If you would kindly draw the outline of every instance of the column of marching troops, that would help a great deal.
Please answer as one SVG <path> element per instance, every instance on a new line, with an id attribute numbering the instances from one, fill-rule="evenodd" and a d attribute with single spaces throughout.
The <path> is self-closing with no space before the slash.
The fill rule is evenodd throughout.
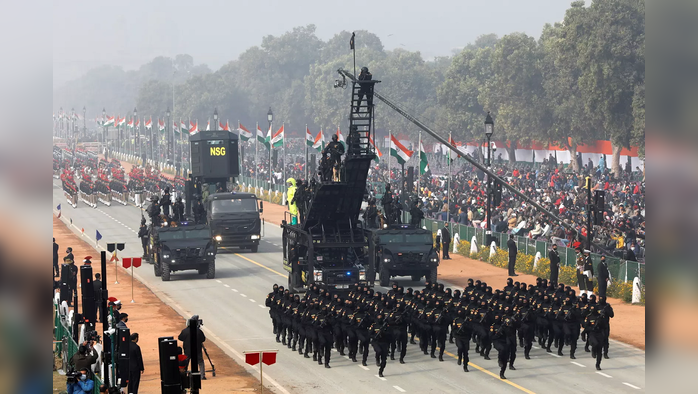
<path id="1" fill-rule="evenodd" d="M 333 346 L 343 357 L 347 351 L 350 361 L 357 362 L 357 354 L 361 354 L 362 365 L 366 366 L 369 353 L 369 343 L 373 346 L 376 364 L 382 378 L 388 357 L 393 361 L 397 350 L 400 363 L 404 364 L 408 343 L 416 345 L 415 336 L 419 342 L 420 351 L 442 361 L 447 342 L 456 344 L 458 363 L 468 373 L 470 342 L 475 343 L 475 352 L 487 360 L 493 346 L 497 351 L 501 378 L 506 379 L 504 375 L 507 365 L 513 371 L 518 347 L 523 348 L 525 359 L 529 359 L 534 340 L 549 353 L 553 345 L 561 357 L 564 347 L 568 345 L 570 358 L 574 359 L 579 337 L 585 342 L 585 349 L 596 361 L 596 369 L 600 370 L 601 357 L 608 358 L 610 325 L 608 320 L 614 316 L 613 309 L 603 296 L 596 300 L 596 296 L 584 294 L 578 297 L 573 289 L 561 283 L 556 287 L 539 277 L 535 286 L 517 282 L 509 278 L 505 287 L 494 291 L 484 282 L 469 279 L 464 291 L 445 289 L 443 284 L 426 282 L 424 290 L 404 289 L 395 282 L 386 295 L 355 283 L 346 297 L 331 293 L 317 285 L 312 285 L 302 298 L 275 284 L 266 299 L 277 340 L 302 355 L 328 368 Z"/>

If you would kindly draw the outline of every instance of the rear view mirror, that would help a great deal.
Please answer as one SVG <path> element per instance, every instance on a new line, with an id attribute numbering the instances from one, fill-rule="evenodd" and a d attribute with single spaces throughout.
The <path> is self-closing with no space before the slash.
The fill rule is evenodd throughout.
<path id="1" fill-rule="evenodd" d="M 263 213 L 263 201 L 258 202 L 260 203 L 259 207 L 260 205 L 259 212 L 262 213 Z"/>

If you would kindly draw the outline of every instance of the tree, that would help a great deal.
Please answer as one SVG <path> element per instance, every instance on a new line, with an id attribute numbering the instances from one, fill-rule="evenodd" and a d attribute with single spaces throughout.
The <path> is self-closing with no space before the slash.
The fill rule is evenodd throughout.
<path id="1" fill-rule="evenodd" d="M 632 144 L 639 147 L 639 156 L 644 159 L 645 153 L 645 85 L 644 84 L 636 86 L 633 98 L 633 117 Z"/>

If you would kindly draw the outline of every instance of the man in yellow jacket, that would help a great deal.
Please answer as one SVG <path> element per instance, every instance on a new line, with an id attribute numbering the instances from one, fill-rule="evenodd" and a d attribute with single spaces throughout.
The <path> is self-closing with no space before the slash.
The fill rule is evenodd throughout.
<path id="1" fill-rule="evenodd" d="M 287 203 L 289 207 L 289 212 L 293 215 L 291 224 L 297 224 L 298 209 L 296 203 L 291 201 L 295 200 L 294 199 L 297 187 L 296 186 L 296 180 L 293 178 L 288 178 L 286 181 L 288 185 L 287 190 Z"/>

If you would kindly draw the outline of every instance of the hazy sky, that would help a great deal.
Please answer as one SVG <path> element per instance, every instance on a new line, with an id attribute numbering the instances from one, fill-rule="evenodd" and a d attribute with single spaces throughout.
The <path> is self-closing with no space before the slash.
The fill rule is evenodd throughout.
<path id="1" fill-rule="evenodd" d="M 184 53 L 192 55 L 196 63 L 206 63 L 214 70 L 237 57 L 248 48 L 260 44 L 264 35 L 280 35 L 294 27 L 315 24 L 318 37 L 325 41 L 338 32 L 365 29 L 378 35 L 387 49 L 399 47 L 420 51 L 425 58 L 451 54 L 454 49 L 462 47 L 482 34 L 495 33 L 500 36 L 513 32 L 521 31 L 538 38 L 544 24 L 562 20 L 571 0 L 381 0 L 352 2 L 327 0 L 217 0 L 153 0 L 141 1 L 125 0 L 114 2 L 76 0 L 68 2 L 54 1 L 53 26 L 54 87 L 75 78 L 92 68 L 103 64 L 118 65 L 131 70 L 159 55 L 168 56 Z"/>

